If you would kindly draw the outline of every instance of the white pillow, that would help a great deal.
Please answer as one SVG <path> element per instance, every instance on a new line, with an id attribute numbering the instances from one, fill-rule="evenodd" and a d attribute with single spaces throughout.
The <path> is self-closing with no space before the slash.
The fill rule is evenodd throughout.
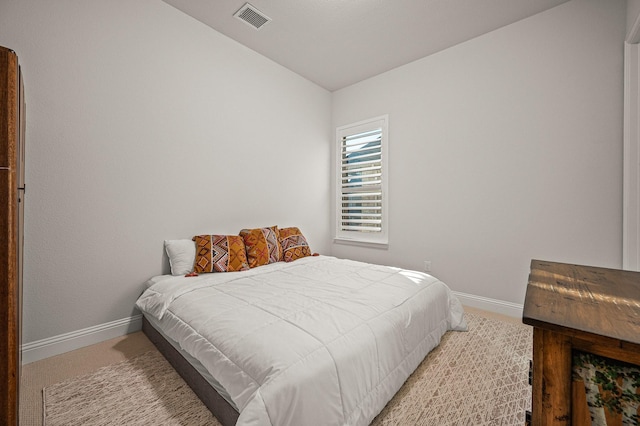
<path id="1" fill-rule="evenodd" d="M 184 239 L 180 240 L 165 240 L 164 243 L 166 252 L 168 256 L 171 269 L 171 274 L 175 276 L 180 275 L 184 275 L 193 272 L 196 254 L 195 242 L 189 239 Z"/>

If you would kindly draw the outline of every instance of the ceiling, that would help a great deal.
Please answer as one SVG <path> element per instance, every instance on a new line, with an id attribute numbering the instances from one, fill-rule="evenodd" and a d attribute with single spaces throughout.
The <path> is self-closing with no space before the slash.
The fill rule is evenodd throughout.
<path id="1" fill-rule="evenodd" d="M 232 16 L 245 4 L 246 0 L 163 0 L 169 4 L 225 35 L 323 87 L 331 92 L 408 63 L 559 5 L 569 0 L 251 0 L 250 4 L 272 20 L 258 30 Z"/>

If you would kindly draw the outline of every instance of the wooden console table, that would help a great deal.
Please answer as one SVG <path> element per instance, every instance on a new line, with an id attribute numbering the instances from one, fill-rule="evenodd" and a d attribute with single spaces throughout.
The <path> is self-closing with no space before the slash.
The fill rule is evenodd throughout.
<path id="1" fill-rule="evenodd" d="M 640 272 L 635 272 L 532 260 L 523 313 L 523 323 L 533 326 L 532 425 L 582 425 L 584 421 L 576 417 L 577 410 L 572 410 L 572 351 L 577 350 L 640 366 Z"/>

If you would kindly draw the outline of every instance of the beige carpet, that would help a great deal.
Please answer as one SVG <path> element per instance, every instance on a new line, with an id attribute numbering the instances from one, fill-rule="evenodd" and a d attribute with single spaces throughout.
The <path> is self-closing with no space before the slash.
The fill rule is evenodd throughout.
<path id="1" fill-rule="evenodd" d="M 467 313 L 470 332 L 449 332 L 444 336 L 440 345 L 429 355 L 375 420 L 372 425 L 523 425 L 525 410 L 530 409 L 531 393 L 527 382 L 528 372 L 528 361 L 531 357 L 531 328 L 524 325 L 504 322 Z M 215 425 L 219 424 L 166 361 L 154 350 L 132 359 L 104 367 L 90 374 L 55 384 L 43 390 L 44 422 L 46 426 L 69 425 Z"/>

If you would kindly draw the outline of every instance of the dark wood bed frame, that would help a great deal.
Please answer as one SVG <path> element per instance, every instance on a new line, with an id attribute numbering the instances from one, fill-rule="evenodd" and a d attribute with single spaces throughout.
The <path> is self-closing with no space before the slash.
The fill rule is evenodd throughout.
<path id="1" fill-rule="evenodd" d="M 149 322 L 143 315 L 142 326 L 142 330 L 144 333 L 191 388 L 194 392 L 220 422 L 224 426 L 232 426 L 236 424 L 239 414 L 199 373 Z"/>

